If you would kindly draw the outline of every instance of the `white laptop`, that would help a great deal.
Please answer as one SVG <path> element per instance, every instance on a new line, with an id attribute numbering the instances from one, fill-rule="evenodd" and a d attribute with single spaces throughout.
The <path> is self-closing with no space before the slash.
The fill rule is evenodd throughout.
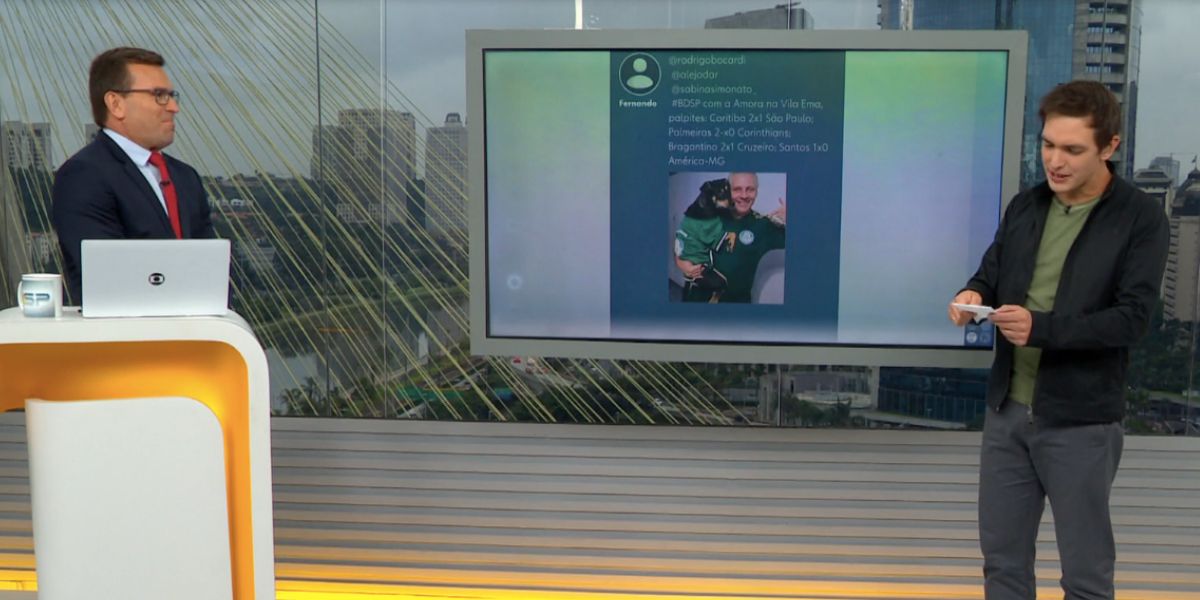
<path id="1" fill-rule="evenodd" d="M 230 244 L 228 240 L 210 239 L 168 240 L 84 240 L 81 247 L 82 313 L 83 317 L 125 317 L 223 315 L 228 311 Z"/>

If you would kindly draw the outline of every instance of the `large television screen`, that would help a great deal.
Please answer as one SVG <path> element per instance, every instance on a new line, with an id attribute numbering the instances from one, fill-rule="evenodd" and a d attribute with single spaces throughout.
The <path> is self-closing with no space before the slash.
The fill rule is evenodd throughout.
<path id="1" fill-rule="evenodd" d="M 1004 202 L 1017 191 L 1026 40 L 1024 32 L 742 31 L 468 31 L 472 352 L 486 354 L 705 361 L 983 367 L 990 359 L 995 332 L 987 322 L 955 328 L 946 318 L 946 304 L 973 273 L 997 226 Z"/>

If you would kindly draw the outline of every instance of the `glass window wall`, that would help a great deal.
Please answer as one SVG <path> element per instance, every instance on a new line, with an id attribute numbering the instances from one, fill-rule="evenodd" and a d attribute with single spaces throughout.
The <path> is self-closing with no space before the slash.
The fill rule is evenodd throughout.
<path id="1" fill-rule="evenodd" d="M 195 166 L 204 178 L 218 234 L 234 241 L 233 307 L 250 321 L 269 354 L 274 415 L 594 423 L 693 424 L 962 429 L 979 427 L 986 373 L 980 371 L 563 359 L 551 356 L 476 357 L 467 345 L 466 123 L 464 32 L 469 29 L 701 29 L 705 28 L 806 29 L 1025 29 L 1031 35 L 1021 182 L 1028 187 L 1042 178 L 1036 101 L 1055 84 L 1074 78 L 1098 79 L 1119 94 L 1127 120 L 1118 171 L 1159 199 L 1173 226 L 1170 263 L 1150 333 L 1132 354 L 1127 428 L 1134 433 L 1198 434 L 1200 404 L 1193 398 L 1200 256 L 1200 123 L 1190 102 L 1200 91 L 1190 60 L 1200 49 L 1189 25 L 1200 19 L 1200 6 L 1177 2 L 973 1 L 816 0 L 787 4 L 738 0 L 349 0 L 172 2 L 6 0 L 0 11 L 0 306 L 13 306 L 18 274 L 62 268 L 49 213 L 53 171 L 95 135 L 86 95 L 87 64 L 98 51 L 126 43 L 161 51 L 181 99 L 176 142 L 166 151 Z"/>

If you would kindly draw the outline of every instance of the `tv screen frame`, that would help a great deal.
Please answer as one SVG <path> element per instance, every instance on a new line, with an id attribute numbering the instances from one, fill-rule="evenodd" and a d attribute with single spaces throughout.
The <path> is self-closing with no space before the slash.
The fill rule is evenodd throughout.
<path id="1" fill-rule="evenodd" d="M 1007 55 L 1000 184 L 996 220 L 1019 189 L 1028 35 L 1023 31 L 899 31 L 843 30 L 792 31 L 745 30 L 467 30 L 466 36 L 469 215 L 470 341 L 472 354 L 479 355 L 711 362 L 984 368 L 991 363 L 993 345 L 970 347 L 891 344 L 758 342 L 709 340 L 642 340 L 605 338 L 495 335 L 490 326 L 488 255 L 485 54 L 491 52 L 552 50 L 634 52 L 688 51 L 723 52 L 771 50 L 892 51 L 997 51 Z M 979 254 L 966 258 L 971 267 L 958 285 L 963 285 L 980 260 Z M 940 291 L 945 300 L 940 312 L 959 289 L 953 286 Z M 878 310 L 887 311 L 887 297 L 878 301 Z"/>

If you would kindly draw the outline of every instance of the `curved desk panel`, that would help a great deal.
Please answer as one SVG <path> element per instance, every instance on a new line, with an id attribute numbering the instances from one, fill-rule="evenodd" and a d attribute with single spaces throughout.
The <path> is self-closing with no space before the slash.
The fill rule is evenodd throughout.
<path id="1" fill-rule="evenodd" d="M 66 402 L 27 401 L 26 410 L 33 526 L 40 599 L 121 598 L 128 600 L 230 600 L 232 581 L 222 431 L 212 411 L 189 397 Z"/>
<path id="2" fill-rule="evenodd" d="M 68 312 L 60 319 L 26 319 L 18 309 L 0 310 L 0 410 L 20 409 L 29 398 L 51 401 L 74 401 L 99 398 L 126 399 L 179 396 L 196 399 L 216 415 L 222 434 L 234 599 L 274 599 L 273 547 L 270 462 L 269 382 L 265 355 L 244 320 L 237 316 L 168 318 L 84 319 L 76 312 Z"/>

